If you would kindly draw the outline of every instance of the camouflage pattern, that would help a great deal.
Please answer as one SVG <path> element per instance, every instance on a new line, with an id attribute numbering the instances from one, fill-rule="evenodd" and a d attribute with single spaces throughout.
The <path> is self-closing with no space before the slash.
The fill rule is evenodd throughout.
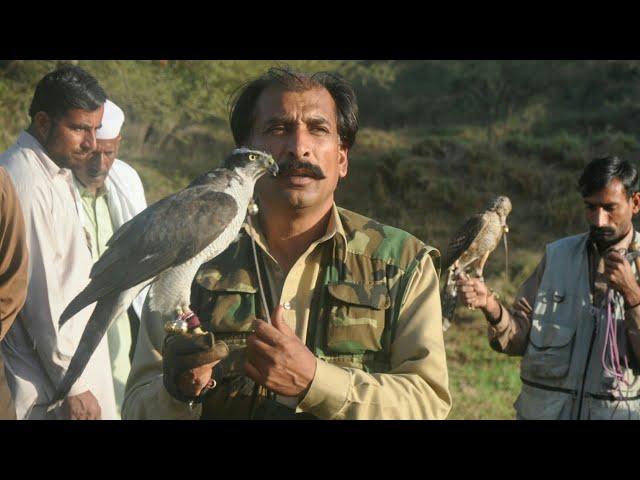
<path id="1" fill-rule="evenodd" d="M 311 302 L 306 345 L 317 357 L 335 365 L 382 373 L 390 370 L 390 345 L 394 335 L 394 329 L 409 281 L 420 260 L 428 253 L 431 257 L 439 274 L 439 252 L 404 231 L 378 223 L 358 214 L 338 208 L 345 235 L 336 235 L 322 247 L 322 269 Z M 243 374 L 244 350 L 253 319 L 261 318 L 258 285 L 249 235 L 243 230 L 239 240 L 220 255 L 200 268 L 192 288 L 192 307 L 198 314 L 204 329 L 214 332 L 216 339 L 226 342 L 230 349 L 229 357 L 221 362 L 216 373 L 219 385 L 204 405 L 203 418 L 246 418 L 248 412 L 278 412 L 274 418 L 279 418 L 281 412 L 276 406 L 264 407 L 274 400 Z"/>

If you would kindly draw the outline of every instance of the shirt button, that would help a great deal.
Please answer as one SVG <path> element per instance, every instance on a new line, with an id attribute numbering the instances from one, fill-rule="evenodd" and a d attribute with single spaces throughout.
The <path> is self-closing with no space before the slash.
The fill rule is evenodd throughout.
<path id="1" fill-rule="evenodd" d="M 290 310 L 291 309 L 291 305 L 290 302 L 287 302 L 283 304 L 283 308 L 287 310 Z"/>

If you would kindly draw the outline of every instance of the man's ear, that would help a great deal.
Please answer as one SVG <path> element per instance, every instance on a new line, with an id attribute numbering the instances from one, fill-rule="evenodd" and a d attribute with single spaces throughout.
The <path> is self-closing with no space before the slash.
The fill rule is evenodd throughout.
<path id="1" fill-rule="evenodd" d="M 348 170 L 348 158 L 349 148 L 345 146 L 341 143 L 339 147 L 339 155 L 338 159 L 339 173 L 339 178 L 343 178 L 347 176 Z"/>
<path id="2" fill-rule="evenodd" d="M 634 215 L 640 212 L 640 192 L 636 192 L 631 195 L 632 211 Z"/>
<path id="3" fill-rule="evenodd" d="M 43 111 L 38 111 L 35 115 L 32 122 L 35 130 L 35 133 L 39 136 L 39 140 L 43 140 L 47 139 L 51 131 L 53 124 L 51 117 L 47 113 Z"/>

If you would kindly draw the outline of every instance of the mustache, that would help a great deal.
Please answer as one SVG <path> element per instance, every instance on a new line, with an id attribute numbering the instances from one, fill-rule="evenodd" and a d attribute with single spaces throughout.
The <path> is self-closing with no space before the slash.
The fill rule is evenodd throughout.
<path id="1" fill-rule="evenodd" d="M 590 226 L 590 232 L 591 236 L 598 237 L 609 236 L 615 234 L 615 230 L 613 228 L 607 227 L 598 227 Z"/>
<path id="2" fill-rule="evenodd" d="M 290 176 L 292 172 L 301 173 L 315 179 L 321 180 L 326 178 L 326 176 L 321 168 L 317 165 L 304 161 L 296 159 L 287 159 L 281 164 L 279 164 L 279 169 L 278 177 Z"/>

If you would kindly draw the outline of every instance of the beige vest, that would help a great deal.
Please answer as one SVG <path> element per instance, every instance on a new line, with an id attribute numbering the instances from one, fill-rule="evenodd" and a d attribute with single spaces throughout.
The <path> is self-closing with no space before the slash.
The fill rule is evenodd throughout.
<path id="1" fill-rule="evenodd" d="M 619 338 L 618 343 L 621 356 L 626 353 L 630 368 L 625 369 L 625 377 L 631 386 L 622 386 L 623 400 L 616 400 L 618 381 L 603 370 L 601 358 L 605 342 L 606 313 L 599 308 L 592 307 L 592 297 L 589 279 L 587 245 L 588 234 L 582 234 L 559 240 L 547 246 L 545 270 L 535 300 L 528 346 L 521 364 L 522 391 L 514 405 L 520 419 L 640 419 L 640 382 L 636 363 L 627 339 L 621 319 L 618 325 Z M 622 298 L 618 295 L 616 308 L 623 309 Z M 640 234 L 636 231 L 633 238 L 636 242 L 640 240 Z M 631 265 L 637 276 L 635 265 Z"/>

